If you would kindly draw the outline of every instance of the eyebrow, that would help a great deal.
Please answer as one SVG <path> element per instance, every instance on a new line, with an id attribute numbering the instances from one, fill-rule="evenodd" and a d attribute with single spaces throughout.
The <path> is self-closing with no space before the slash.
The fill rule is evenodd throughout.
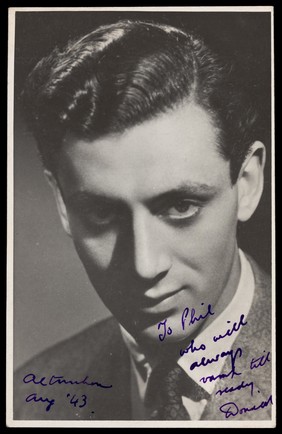
<path id="1" fill-rule="evenodd" d="M 202 183 L 196 183 L 186 182 L 188 183 L 183 183 L 167 191 L 162 192 L 144 200 L 144 203 L 151 207 L 155 203 L 184 197 L 199 198 L 206 200 L 214 196 L 217 192 L 217 187 L 215 186 Z M 84 190 L 80 190 L 65 198 L 66 204 L 70 207 L 77 208 L 81 206 L 98 203 L 111 204 L 115 205 L 125 203 L 122 199 L 120 199 L 106 195 L 94 193 L 95 192 Z"/>

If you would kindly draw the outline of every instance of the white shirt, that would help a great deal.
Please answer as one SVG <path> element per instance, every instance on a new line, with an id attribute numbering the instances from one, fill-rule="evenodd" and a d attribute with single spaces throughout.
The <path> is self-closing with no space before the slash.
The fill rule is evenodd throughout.
<path id="1" fill-rule="evenodd" d="M 212 337 L 221 335 L 224 336 L 228 328 L 231 328 L 234 322 L 239 323 L 241 314 L 244 314 L 244 322 L 252 304 L 255 285 L 252 269 L 244 253 L 239 248 L 239 253 L 241 265 L 241 274 L 237 289 L 232 299 L 223 312 L 200 333 L 194 340 L 194 345 L 199 347 L 203 342 L 207 348 L 203 351 L 189 352 L 180 357 L 177 363 L 194 381 L 211 394 L 216 386 L 217 380 L 205 383 L 200 381 L 202 377 L 207 377 L 212 375 L 215 377 L 220 374 L 226 359 L 222 357 L 218 359 L 217 363 L 208 364 L 207 366 L 201 366 L 191 371 L 190 367 L 193 362 L 199 361 L 202 357 L 211 358 L 222 352 L 230 350 L 234 341 L 240 332 L 233 332 L 231 336 L 227 336 L 214 342 Z M 152 368 L 133 337 L 121 326 L 123 338 L 130 352 L 131 358 L 131 395 L 132 401 L 133 419 L 138 420 L 147 420 L 151 411 L 144 407 L 144 401 L 150 375 L 152 371 Z M 189 398 L 182 396 L 182 401 L 192 420 L 199 420 L 207 403 L 206 399 L 196 402 Z"/>

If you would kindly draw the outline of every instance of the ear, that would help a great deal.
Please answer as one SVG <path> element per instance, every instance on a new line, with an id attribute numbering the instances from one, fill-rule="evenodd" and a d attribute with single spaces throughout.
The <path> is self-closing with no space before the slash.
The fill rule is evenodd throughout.
<path id="1" fill-rule="evenodd" d="M 65 204 L 60 190 L 57 182 L 55 178 L 51 172 L 47 170 L 44 170 L 44 173 L 47 180 L 53 192 L 56 202 L 57 207 L 61 221 L 61 222 L 66 233 L 70 236 L 71 236 L 71 234 L 68 216 Z"/>
<path id="2" fill-rule="evenodd" d="M 242 222 L 247 221 L 253 214 L 257 207 L 261 197 L 263 189 L 264 175 L 263 176 L 265 161 L 265 148 L 262 142 L 257 141 L 254 142 L 246 159 L 243 163 L 242 167 L 240 171 L 237 183 L 238 189 L 238 220 Z"/>

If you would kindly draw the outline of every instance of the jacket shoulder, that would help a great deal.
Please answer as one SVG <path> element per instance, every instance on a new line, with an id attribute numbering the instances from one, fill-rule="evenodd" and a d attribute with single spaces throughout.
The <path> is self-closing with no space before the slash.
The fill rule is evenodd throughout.
<path id="1" fill-rule="evenodd" d="M 260 341 L 260 348 L 263 341 L 266 344 L 270 344 L 271 339 L 272 319 L 272 295 L 271 278 L 256 262 L 251 256 L 247 255 L 247 257 L 251 265 L 253 271 L 255 283 L 255 290 L 253 302 L 249 314 L 249 320 L 252 325 L 252 334 L 259 344 Z"/>
<path id="2" fill-rule="evenodd" d="M 14 381 L 14 419 L 53 419 L 104 419 L 107 414 L 106 410 L 113 408 L 111 414 L 116 418 L 120 417 L 112 403 L 122 382 L 123 390 L 120 396 L 126 404 L 128 392 L 124 384 L 128 369 L 128 354 L 122 338 L 118 324 L 115 319 L 110 318 L 90 327 L 74 336 L 55 345 L 33 358 L 15 372 Z M 80 399 L 76 406 L 69 402 L 70 397 L 74 395 Z M 129 409 L 124 404 L 119 414 Z M 48 410 L 49 401 L 54 402 Z M 120 373 L 119 377 L 115 376 L 116 371 Z M 87 396 L 87 407 L 84 402 Z M 79 403 L 82 408 L 77 408 Z"/>
<path id="3" fill-rule="evenodd" d="M 46 368 L 55 368 L 60 367 L 60 369 L 83 364 L 87 364 L 90 357 L 91 359 L 107 350 L 108 345 L 110 345 L 114 337 L 118 335 L 118 326 L 114 318 L 109 318 L 91 326 L 72 336 L 48 348 L 28 361 L 16 371 L 16 373 L 25 372 L 29 369 L 36 367 L 39 370 L 42 366 L 46 371 Z"/>

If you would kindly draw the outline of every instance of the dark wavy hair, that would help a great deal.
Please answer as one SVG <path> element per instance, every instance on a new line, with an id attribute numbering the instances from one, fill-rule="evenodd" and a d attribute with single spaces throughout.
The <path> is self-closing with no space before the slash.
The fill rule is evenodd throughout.
<path id="1" fill-rule="evenodd" d="M 253 141 L 259 139 L 261 134 L 259 118 L 255 106 L 246 89 L 242 89 L 242 80 L 238 81 L 238 74 L 235 69 L 210 50 L 200 38 L 195 35 L 167 25 L 138 21 L 120 21 L 114 24 L 102 26 L 82 38 L 69 42 L 63 50 L 55 48 L 51 54 L 40 61 L 28 77 L 23 94 L 23 105 L 28 124 L 35 137 L 45 167 L 56 173 L 56 157 L 66 135 L 70 133 L 81 139 L 91 141 L 104 135 L 120 133 L 151 118 L 175 108 L 184 102 L 194 102 L 206 110 L 218 131 L 218 148 L 220 155 L 230 163 L 231 182 L 236 183 L 239 171 Z"/>

